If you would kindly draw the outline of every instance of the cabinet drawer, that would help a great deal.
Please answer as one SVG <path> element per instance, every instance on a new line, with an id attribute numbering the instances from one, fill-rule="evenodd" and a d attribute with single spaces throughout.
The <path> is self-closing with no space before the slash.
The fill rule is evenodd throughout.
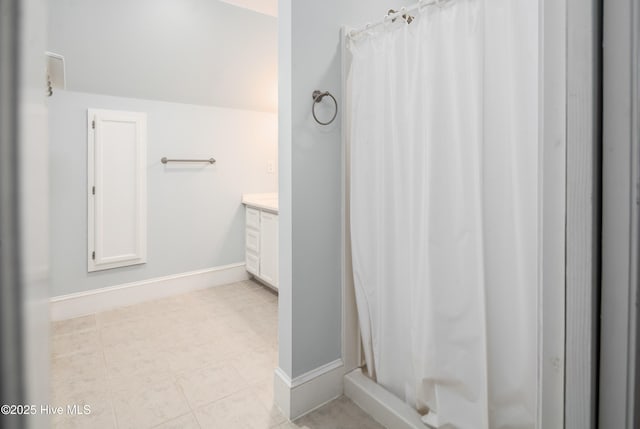
<path id="1" fill-rule="evenodd" d="M 253 228 L 257 230 L 259 230 L 260 226 L 260 211 L 253 208 L 247 207 L 246 210 L 246 227 L 249 228 Z"/>
<path id="2" fill-rule="evenodd" d="M 246 270 L 250 273 L 255 275 L 259 275 L 259 257 L 251 252 L 246 252 L 245 257 L 246 266 Z"/>
<path id="3" fill-rule="evenodd" d="M 245 236 L 245 243 L 246 249 L 252 251 L 257 254 L 259 254 L 260 248 L 260 235 L 259 231 L 247 228 Z"/>

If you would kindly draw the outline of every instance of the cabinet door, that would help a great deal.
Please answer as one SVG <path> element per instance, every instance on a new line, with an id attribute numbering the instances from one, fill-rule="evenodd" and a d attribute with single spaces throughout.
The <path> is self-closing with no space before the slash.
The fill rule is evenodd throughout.
<path id="1" fill-rule="evenodd" d="M 146 255 L 146 114 L 137 112 L 129 112 L 89 109 L 88 116 L 88 272 L 145 263 Z"/>
<path id="2" fill-rule="evenodd" d="M 278 216 L 275 214 L 261 211 L 260 234 L 260 277 L 265 281 L 277 288 L 278 284 Z"/>

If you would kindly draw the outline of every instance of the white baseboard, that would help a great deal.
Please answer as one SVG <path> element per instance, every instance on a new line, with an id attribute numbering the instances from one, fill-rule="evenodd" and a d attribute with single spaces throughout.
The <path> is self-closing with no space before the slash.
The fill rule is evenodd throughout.
<path id="1" fill-rule="evenodd" d="M 340 358 L 336 360 L 297 377 L 290 379 L 279 367 L 275 370 L 274 393 L 275 403 L 289 420 L 293 420 L 306 414 L 342 395 L 343 391 L 344 363 Z"/>
<path id="2" fill-rule="evenodd" d="M 414 409 L 407 404 L 362 373 L 362 370 L 359 368 L 352 371 L 344 376 L 344 394 L 348 397 L 357 405 L 379 423 L 385 427 L 397 429 L 427 429 L 428 427 L 422 422 L 420 414 Z"/>
<path id="3" fill-rule="evenodd" d="M 206 288 L 249 279 L 244 263 L 228 265 L 167 276 L 82 292 L 54 297 L 50 299 L 51 320 L 60 320 L 82 316 L 115 308 L 139 303 Z"/>

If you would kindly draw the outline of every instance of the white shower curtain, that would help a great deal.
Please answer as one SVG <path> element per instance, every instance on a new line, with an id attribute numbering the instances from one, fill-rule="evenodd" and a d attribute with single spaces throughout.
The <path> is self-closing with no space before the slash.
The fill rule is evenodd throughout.
<path id="1" fill-rule="evenodd" d="M 537 392 L 537 134 L 537 5 L 527 0 L 454 0 L 416 12 L 416 20 L 410 25 L 389 24 L 348 41 L 351 60 L 347 82 L 347 125 L 350 150 L 350 222 L 354 279 L 364 353 L 370 376 L 423 413 L 430 411 L 429 422 L 437 427 L 466 429 L 531 428 L 535 425 Z"/>

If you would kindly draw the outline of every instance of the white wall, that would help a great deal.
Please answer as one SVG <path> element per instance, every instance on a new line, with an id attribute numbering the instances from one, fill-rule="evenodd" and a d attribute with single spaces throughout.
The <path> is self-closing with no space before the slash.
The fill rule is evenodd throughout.
<path id="1" fill-rule="evenodd" d="M 62 54 L 66 61 L 68 90 L 128 97 L 271 111 L 277 111 L 277 18 L 215 0 L 50 0 L 48 50 Z"/>
<path id="2" fill-rule="evenodd" d="M 219 0 L 226 3 L 252 10 L 261 13 L 275 17 L 277 17 L 278 0 Z"/>
<path id="3" fill-rule="evenodd" d="M 341 357 L 341 210 L 341 169 L 342 157 L 340 116 L 332 125 L 324 127 L 315 123 L 310 111 L 313 89 L 330 90 L 341 103 L 341 80 L 340 28 L 344 25 L 360 25 L 382 18 L 390 7 L 398 8 L 412 4 L 411 0 L 398 1 L 394 4 L 381 0 L 329 0 L 318 2 L 307 0 L 280 0 L 279 5 L 279 97 L 280 115 L 279 154 L 282 168 L 288 168 L 287 161 L 291 160 L 289 170 L 280 172 L 280 285 L 279 364 L 282 371 L 293 378 L 333 361 Z"/>
<path id="4" fill-rule="evenodd" d="M 273 192 L 277 190 L 277 175 L 267 173 L 267 161 L 277 161 L 277 119 L 274 113 L 201 106 L 64 91 L 56 91 L 49 100 L 51 223 L 51 267 L 52 295 L 55 296 L 244 261 L 244 211 L 240 201 L 243 192 Z M 148 263 L 137 266 L 87 273 L 87 212 L 86 208 L 87 140 L 86 117 L 88 108 L 140 111 L 148 114 L 147 178 L 148 200 Z M 178 158 L 214 158 L 218 161 L 213 165 L 204 164 L 190 165 L 170 164 L 165 166 L 159 161 L 163 156 Z"/>

